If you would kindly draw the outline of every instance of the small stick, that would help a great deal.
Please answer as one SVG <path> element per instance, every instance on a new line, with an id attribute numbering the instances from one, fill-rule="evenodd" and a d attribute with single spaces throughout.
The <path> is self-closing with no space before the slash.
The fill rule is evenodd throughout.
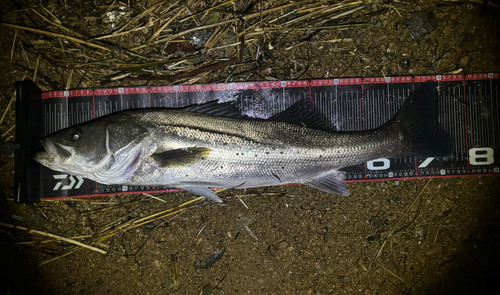
<path id="1" fill-rule="evenodd" d="M 361 26 L 368 25 L 368 23 L 357 23 L 355 24 L 345 24 L 329 26 L 309 27 L 301 27 L 297 28 L 289 27 L 267 27 L 257 28 L 256 27 L 255 32 L 264 31 L 294 31 L 315 30 L 326 30 L 340 28 L 344 28 L 356 26 Z"/>
<path id="2" fill-rule="evenodd" d="M 184 12 L 184 8 L 182 7 L 181 7 L 178 12 L 167 21 L 155 32 L 153 34 L 145 43 L 146 44 L 151 44 L 167 26 L 171 24 L 180 14 Z"/>
<path id="3" fill-rule="evenodd" d="M 402 216 L 400 217 L 398 221 L 391 230 L 387 237 L 385 238 L 383 243 L 374 260 L 375 261 L 377 260 L 386 244 L 387 241 L 391 236 L 401 221 L 403 219 L 413 206 L 420 197 L 425 189 L 432 179 L 433 178 L 429 178 L 429 179 L 419 193 L 415 198 L 412 203 L 406 210 Z"/>
<path id="4" fill-rule="evenodd" d="M 417 291 L 418 293 L 423 294 L 425 294 L 424 293 L 415 287 L 410 284 L 406 281 L 393 272 L 381 265 L 382 264 L 377 263 L 377 265 L 389 273 L 409 287 Z"/>
<path id="5" fill-rule="evenodd" d="M 14 129 L 16 125 L 14 125 L 7 130 L 7 131 L 2 134 L 2 137 L 5 137 L 8 133 Z"/>
<path id="6" fill-rule="evenodd" d="M 40 265 L 40 266 L 50 262 L 58 259 L 69 255 L 78 251 L 82 249 L 84 247 L 74 247 L 74 248 L 65 253 L 62 254 L 62 255 L 48 259 L 44 260 L 39 262 L 38 265 Z"/>
<path id="7" fill-rule="evenodd" d="M 173 282 L 175 287 L 177 287 L 179 285 L 179 281 L 178 264 L 178 255 L 176 254 L 171 254 L 170 259 L 171 257 L 171 262 L 173 274 Z"/>
<path id="8" fill-rule="evenodd" d="M 182 74 L 170 76 L 164 76 L 142 77 L 137 77 L 125 78 L 125 80 L 132 81 L 172 81 L 187 78 L 201 74 L 213 70 L 222 69 L 228 66 L 238 63 L 238 58 L 232 58 L 232 59 L 214 64 L 198 68 L 198 69 L 187 72 Z"/>
<path id="9" fill-rule="evenodd" d="M 120 33 L 121 32 L 127 27 L 131 27 L 143 17 L 149 14 L 153 11 L 167 2 L 168 1 L 160 1 L 162 2 L 158 2 L 150 7 L 131 19 L 131 20 L 113 33 L 112 34 Z M 179 3 L 179 1 L 176 1 L 176 2 L 169 6 L 166 10 L 168 11 Z"/>
<path id="10" fill-rule="evenodd" d="M 238 198 L 239 202 L 240 201 L 248 210 L 249 208 L 246 204 L 242 199 L 243 198 Z"/>
<path id="11" fill-rule="evenodd" d="M 183 207 L 195 202 L 199 201 L 205 198 L 203 197 L 200 197 L 193 199 L 178 206 L 179 207 Z"/>
<path id="12" fill-rule="evenodd" d="M 256 240 L 258 240 L 257 236 L 256 236 L 246 223 L 244 222 L 241 219 L 239 220 L 242 225 L 247 231 L 250 235 L 252 237 Z"/>
<path id="13" fill-rule="evenodd" d="M 231 3 L 237 0 L 231 0 L 226 2 L 225 2 L 221 4 L 217 5 L 207 9 L 191 15 L 180 20 L 179 22 L 181 23 L 185 21 L 201 14 L 203 14 L 209 11 L 213 10 Z"/>
<path id="14" fill-rule="evenodd" d="M 16 97 L 16 91 L 14 91 L 14 92 L 11 99 L 4 112 L 0 120 L 0 127 L 1 125 L 2 124 L 5 117 L 10 107 L 13 102 L 15 97 Z"/>
<path id="15" fill-rule="evenodd" d="M 106 51 L 111 51 L 110 49 L 103 46 L 99 45 L 83 40 L 73 37 L 66 35 L 61 34 L 48 31 L 29 27 L 13 24 L 6 23 L 2 23 L 3 26 L 9 27 L 11 28 L 24 30 L 33 32 L 43 34 L 54 37 L 64 38 L 71 41 L 82 44 L 92 47 L 100 49 Z"/>
<path id="16" fill-rule="evenodd" d="M 117 33 L 114 33 L 97 37 L 92 38 L 92 40 L 101 40 L 124 35 L 137 31 L 139 31 L 152 26 L 154 24 L 152 23 L 146 25 L 125 31 Z M 185 42 L 187 42 L 186 40 Z"/>
<path id="17" fill-rule="evenodd" d="M 33 229 L 31 229 L 21 226 L 0 222 L 0 226 L 4 226 L 4 227 L 22 230 L 36 234 L 52 238 L 70 243 L 89 249 L 103 254 L 107 254 L 107 252 L 106 251 L 89 245 L 67 238 L 53 234 Z"/>
<path id="18" fill-rule="evenodd" d="M 12 44 L 11 48 L 11 52 L 10 61 L 12 63 L 14 51 L 16 39 L 17 37 L 18 31 L 17 29 L 13 30 L 15 31 Z"/>
<path id="19" fill-rule="evenodd" d="M 37 80 L 36 79 L 36 77 L 39 65 L 40 55 L 38 55 L 36 62 L 36 63 L 33 76 L 33 81 Z"/>
<path id="20" fill-rule="evenodd" d="M 209 47 L 208 52 L 211 52 L 215 50 L 231 47 L 241 45 L 241 43 L 231 43 L 233 44 L 222 45 L 217 47 L 210 48 Z M 245 43 L 248 43 L 253 42 L 257 39 L 244 39 Z"/>
<path id="21" fill-rule="evenodd" d="M 71 87 L 71 82 L 73 74 L 74 69 L 71 69 L 69 76 L 67 81 L 66 90 L 69 90 Z"/>
<path id="22" fill-rule="evenodd" d="M 144 193 L 142 194 L 146 196 L 162 202 L 166 202 L 164 203 L 168 202 L 164 200 L 152 195 L 147 193 Z"/>
<path id="23" fill-rule="evenodd" d="M 114 0 L 107 8 L 105 12 L 102 14 L 101 18 L 104 18 L 109 11 L 113 8 L 117 0 Z"/>
<path id="24" fill-rule="evenodd" d="M 233 196 L 236 198 L 249 197 L 255 197 L 259 195 L 257 194 L 247 194 L 243 195 L 237 195 Z"/>

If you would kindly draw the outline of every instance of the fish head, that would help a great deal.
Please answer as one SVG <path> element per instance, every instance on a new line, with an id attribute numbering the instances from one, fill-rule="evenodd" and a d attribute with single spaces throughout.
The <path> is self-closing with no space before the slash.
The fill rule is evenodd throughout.
<path id="1" fill-rule="evenodd" d="M 78 126 L 60 131 L 43 139 L 42 144 L 44 151 L 37 152 L 34 159 L 43 165 L 53 170 L 84 177 L 106 184 L 117 184 L 127 179 L 140 165 L 145 157 L 149 156 L 157 146 L 147 138 L 149 134 L 147 129 L 136 123 L 128 115 L 119 117 L 111 117 L 101 120 L 94 121 Z"/>

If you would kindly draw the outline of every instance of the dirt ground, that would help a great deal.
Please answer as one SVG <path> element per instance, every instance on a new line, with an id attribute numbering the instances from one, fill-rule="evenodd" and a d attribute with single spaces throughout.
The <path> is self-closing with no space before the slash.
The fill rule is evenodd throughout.
<path id="1" fill-rule="evenodd" d="M 178 206 L 194 198 L 190 193 L 178 192 L 155 195 L 159 200 L 142 195 L 128 195 L 76 200 L 50 201 L 27 205 L 13 203 L 13 156 L 2 156 L 0 160 L 2 221 L 76 239 L 107 251 L 106 256 L 86 248 L 70 253 L 74 245 L 0 226 L 0 289 L 3 294 L 467 294 L 484 294 L 496 286 L 500 269 L 500 212 L 498 177 L 446 178 L 348 184 L 350 197 L 330 195 L 306 186 L 284 186 L 220 192 L 224 204 L 201 201 L 185 206 L 186 210 L 141 226 L 114 231 L 114 236 L 99 241 L 99 231 Z M 148 84 L 208 83 L 221 80 L 236 81 L 284 80 L 335 77 L 373 77 L 403 75 L 500 72 L 500 9 L 494 0 L 490 6 L 464 1 L 369 1 L 357 11 L 322 22 L 323 15 L 302 25 L 307 27 L 359 23 L 345 30 L 333 29 L 268 33 L 246 46 L 242 54 L 247 62 L 237 67 L 219 69 L 181 80 L 155 81 Z M 0 114 L 4 113 L 14 91 L 14 83 L 34 74 L 39 66 L 36 83 L 49 90 L 104 86 L 141 84 L 145 81 L 116 78 L 123 74 L 130 78 L 145 74 L 164 76 L 170 72 L 182 74 L 183 69 L 160 66 L 136 71 L 99 64 L 98 60 L 123 64 L 114 47 L 113 56 L 90 53 L 52 36 L 30 33 L 1 25 Z M 127 17 L 132 17 L 159 1 L 55 1 L 12 1 L 1 3 L 3 21 L 46 30 L 59 32 L 57 26 L 40 22 L 28 7 L 40 12 L 45 8 L 78 34 L 96 36 L 111 33 L 107 12 L 119 11 L 112 3 L 135 8 Z M 168 58 L 179 58 L 194 50 L 201 50 L 204 58 L 200 64 L 216 58 L 233 58 L 239 53 L 233 47 L 203 52 L 203 38 L 221 28 L 213 27 L 182 36 L 193 41 L 170 50 Z M 122 40 L 110 39 L 122 49 L 144 43 L 154 30 L 149 26 Z M 14 140 L 15 103 L 7 113 L 0 128 L 3 141 Z M 254 13 L 260 11 L 260 1 L 235 1 L 234 10 Z M 159 60 L 162 46 L 166 56 L 169 47 L 159 43 L 157 48 L 141 48 L 133 52 Z M 409 29 L 405 24 L 417 12 L 424 16 L 424 33 Z M 186 7 L 201 11 L 225 1 L 189 1 Z M 9 220 L 5 211 L 28 217 L 43 216 L 44 220 L 29 223 Z M 61 42 L 62 51 L 38 46 L 49 39 Z M 174 20 L 166 32 L 171 35 L 184 27 Z M 265 10 L 291 2 L 263 1 Z M 279 24 L 300 17 L 306 12 L 289 15 L 278 20 Z M 277 16 L 293 11 L 287 8 L 275 12 Z M 202 26 L 210 21 L 210 17 L 198 19 Z M 235 42 L 221 39 L 217 47 Z M 258 22 L 258 18 L 246 22 L 246 27 Z M 324 1 L 325 7 L 339 1 Z"/>

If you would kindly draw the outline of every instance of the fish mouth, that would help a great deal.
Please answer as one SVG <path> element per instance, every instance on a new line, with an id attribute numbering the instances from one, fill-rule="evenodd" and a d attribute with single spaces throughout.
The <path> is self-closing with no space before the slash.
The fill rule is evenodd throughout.
<path id="1" fill-rule="evenodd" d="M 67 146 L 54 142 L 49 138 L 45 138 L 47 139 L 42 140 L 42 145 L 45 151 L 41 151 L 37 152 L 35 156 L 35 160 L 41 163 L 62 163 L 68 160 L 74 153 L 74 147 Z"/>

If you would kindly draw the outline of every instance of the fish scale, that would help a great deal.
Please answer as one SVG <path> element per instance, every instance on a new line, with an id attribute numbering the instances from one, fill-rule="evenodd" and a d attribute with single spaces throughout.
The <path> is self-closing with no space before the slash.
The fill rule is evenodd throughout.
<path id="1" fill-rule="evenodd" d="M 148 159 L 125 184 L 132 185 L 169 183 L 174 186 L 186 183 L 201 183 L 213 187 L 236 187 L 243 188 L 282 184 L 294 182 L 304 182 L 333 170 L 378 157 L 389 156 L 395 153 L 394 149 L 400 141 L 388 132 L 341 132 L 331 133 L 282 122 L 256 121 L 242 120 L 176 111 L 160 112 L 137 111 L 132 114 L 137 123 L 148 129 L 158 146 L 158 152 L 179 148 L 199 146 L 210 147 L 212 151 L 207 159 L 184 167 L 162 168 L 153 159 Z"/>

